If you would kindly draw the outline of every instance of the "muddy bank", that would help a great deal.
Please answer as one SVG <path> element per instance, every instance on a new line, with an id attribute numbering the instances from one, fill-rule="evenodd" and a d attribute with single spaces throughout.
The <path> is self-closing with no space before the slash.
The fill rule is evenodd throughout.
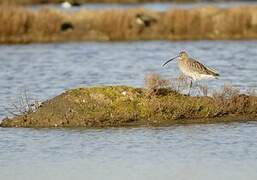
<path id="1" fill-rule="evenodd" d="M 3 25 L 0 26 L 0 43 L 21 43 L 44 42 L 84 41 L 116 41 L 139 40 L 188 40 L 211 39 L 215 40 L 222 39 L 257 39 L 257 6 L 252 6 L 238 7 L 225 9 L 221 9 L 213 7 L 209 7 L 190 9 L 179 9 L 169 10 L 165 12 L 157 12 L 144 9 L 91 10 L 83 9 L 77 12 L 72 12 L 44 9 L 37 11 L 31 11 L 22 7 L 12 6 L 0 6 L 0 21 Z"/>
<path id="2" fill-rule="evenodd" d="M 220 94 L 213 97 L 192 97 L 181 94 L 169 89 L 148 90 L 123 86 L 103 87 L 82 88 L 69 90 L 58 96 L 45 102 L 41 105 L 33 112 L 25 113 L 10 119 L 6 118 L 1 123 L 1 127 L 105 127 L 128 126 L 151 125 L 158 126 L 185 123 L 206 123 L 223 122 L 240 121 L 257 120 L 257 97 L 239 94 L 230 95 L 226 94 Z"/>

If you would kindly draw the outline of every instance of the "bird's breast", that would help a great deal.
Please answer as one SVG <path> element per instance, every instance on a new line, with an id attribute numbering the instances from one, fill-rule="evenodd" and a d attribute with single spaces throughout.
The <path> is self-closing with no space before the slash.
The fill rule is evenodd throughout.
<path id="1" fill-rule="evenodd" d="M 186 75 L 189 76 L 190 76 L 191 72 L 190 74 L 190 70 L 185 63 L 186 62 L 184 62 L 181 60 L 178 61 L 178 66 L 181 72 Z"/>
<path id="2" fill-rule="evenodd" d="M 182 60 L 179 60 L 178 62 L 178 66 L 181 72 L 185 75 L 193 79 L 194 80 L 200 79 L 199 78 L 199 76 L 200 74 L 192 70 L 187 62 Z"/>

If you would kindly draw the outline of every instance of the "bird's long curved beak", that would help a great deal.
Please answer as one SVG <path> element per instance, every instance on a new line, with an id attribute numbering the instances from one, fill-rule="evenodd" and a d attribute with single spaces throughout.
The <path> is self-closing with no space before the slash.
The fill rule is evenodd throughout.
<path id="1" fill-rule="evenodd" d="M 164 63 L 162 64 L 162 68 L 163 67 L 170 62 L 175 59 L 179 57 L 180 56 L 176 56 L 176 57 L 170 59 Z"/>

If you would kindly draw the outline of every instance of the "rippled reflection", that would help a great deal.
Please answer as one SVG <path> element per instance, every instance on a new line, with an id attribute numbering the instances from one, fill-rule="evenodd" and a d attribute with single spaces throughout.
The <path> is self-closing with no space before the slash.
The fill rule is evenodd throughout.
<path id="1" fill-rule="evenodd" d="M 253 123 L 246 123 L 198 125 L 165 127 L 159 128 L 134 128 L 92 129 L 88 130 L 82 129 L 59 129 L 55 130 L 43 129 L 39 130 L 35 129 L 0 129 L 0 168 L 1 170 L 0 179 L 10 180 L 19 179 L 30 179 L 35 176 L 37 180 L 53 179 L 57 180 L 80 179 L 106 179 L 117 180 L 121 179 L 128 180 L 134 179 L 149 180 L 159 179 L 166 180 L 170 179 L 179 180 L 183 179 L 202 180 L 230 179 L 237 180 L 253 180 L 257 178 L 257 125 L 254 121 Z"/>

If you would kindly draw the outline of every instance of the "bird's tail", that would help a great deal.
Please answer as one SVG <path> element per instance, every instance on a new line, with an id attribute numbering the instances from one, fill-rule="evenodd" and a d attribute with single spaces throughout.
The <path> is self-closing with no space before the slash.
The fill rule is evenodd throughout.
<path id="1" fill-rule="evenodd" d="M 219 75 L 220 76 L 218 72 L 214 69 L 206 66 L 206 67 L 210 72 L 212 75 L 213 73 L 213 77 L 214 75 L 217 80 Z"/>

